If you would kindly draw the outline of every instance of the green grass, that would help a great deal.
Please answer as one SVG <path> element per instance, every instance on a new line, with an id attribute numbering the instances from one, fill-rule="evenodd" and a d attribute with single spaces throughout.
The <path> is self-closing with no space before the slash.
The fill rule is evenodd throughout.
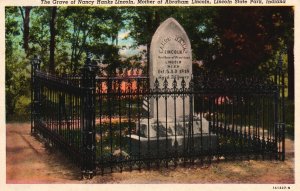
<path id="1" fill-rule="evenodd" d="M 99 135 L 100 137 L 100 131 L 102 134 L 102 140 L 97 142 L 97 153 L 101 153 L 100 149 L 102 143 L 102 154 L 106 155 L 111 153 L 111 149 L 113 153 L 114 151 L 115 150 L 120 149 L 122 146 L 122 150 L 126 150 L 127 151 L 128 144 L 127 140 L 124 136 L 124 135 L 129 134 L 129 130 L 131 130 L 131 132 L 135 131 L 135 123 L 131 122 L 132 123 L 126 122 L 120 122 L 122 123 L 117 122 L 113 122 L 112 124 L 111 122 L 111 128 L 109 123 L 102 123 L 101 126 L 99 125 L 96 126 L 96 131 Z M 121 130 L 121 134 L 120 136 L 120 132 Z"/>

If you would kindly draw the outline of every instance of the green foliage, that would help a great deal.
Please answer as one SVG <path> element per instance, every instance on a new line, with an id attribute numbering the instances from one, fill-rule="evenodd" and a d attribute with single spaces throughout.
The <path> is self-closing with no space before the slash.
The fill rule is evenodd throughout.
<path id="1" fill-rule="evenodd" d="M 217 13 L 213 19 L 213 21 L 217 27 L 214 32 L 218 37 L 219 45 L 214 64 L 217 67 L 228 72 L 249 73 L 251 72 L 257 74 L 266 75 L 267 69 L 260 72 L 260 68 L 268 68 L 270 73 L 270 64 L 274 66 L 278 62 L 274 62 L 274 58 L 277 58 L 278 51 L 284 50 L 288 41 L 290 40 L 290 36 L 293 36 L 293 23 L 290 19 L 293 12 L 291 7 L 270 7 L 266 8 L 262 7 L 232 7 L 228 8 L 218 8 Z"/>
<path id="2" fill-rule="evenodd" d="M 116 122 L 112 122 L 111 124 L 107 122 L 101 124 L 101 126 L 99 125 L 96 126 L 96 137 L 99 150 L 98 149 L 97 153 L 100 153 L 100 149 L 102 145 L 102 153 L 105 157 L 107 154 L 111 154 L 113 153 L 110 153 L 111 148 L 113 152 L 121 148 L 126 152 L 129 153 L 128 148 L 128 140 L 127 140 L 125 135 L 128 135 L 130 130 L 132 134 L 133 133 L 136 133 L 136 126 L 134 122 L 128 123 L 130 122 L 120 122 L 122 123 Z"/>
<path id="3" fill-rule="evenodd" d="M 7 120 L 11 120 L 11 116 L 16 116 L 19 120 L 27 115 L 21 115 L 30 113 L 28 98 L 30 97 L 30 66 L 27 59 L 24 50 L 20 49 L 22 38 L 17 38 L 21 33 L 20 25 L 20 21 L 16 16 L 20 16 L 16 7 L 8 7 L 5 12 L 6 16 L 5 18 L 6 30 L 6 49 L 5 54 L 6 58 L 5 63 L 6 69 L 5 73 L 6 81 L 5 85 L 6 99 L 6 106 Z"/>
<path id="4" fill-rule="evenodd" d="M 151 39 L 158 26 L 167 18 L 173 17 L 180 22 L 185 29 L 190 39 L 193 52 L 193 59 L 203 61 L 205 69 L 212 69 L 217 71 L 238 72 L 244 72 L 265 75 L 273 68 L 277 62 L 279 51 L 288 43 L 293 45 L 293 9 L 289 7 L 249 7 L 245 8 L 235 7 L 226 8 L 222 7 L 151 7 L 57 7 L 56 32 L 55 39 L 56 43 L 55 50 L 55 69 L 57 73 L 64 71 L 69 73 L 78 71 L 84 63 L 86 50 L 91 51 L 98 60 L 107 65 L 106 69 L 108 74 L 114 74 L 117 68 L 122 69 L 128 67 L 143 67 L 140 62 L 146 57 L 149 61 L 149 51 Z M 37 54 L 42 58 L 42 70 L 49 70 L 50 50 L 50 35 L 51 7 L 31 7 L 30 16 L 29 52 L 23 52 L 23 19 L 18 7 L 5 7 L 6 42 L 6 105 L 7 115 L 11 116 L 21 112 L 22 105 L 28 109 L 28 100 L 30 96 L 30 56 Z M 118 38 L 121 31 L 129 31 L 128 39 L 132 39 L 131 47 L 146 46 L 148 49 L 130 58 L 122 58 L 119 53 L 121 48 Z M 285 55 L 284 64 L 289 59 Z"/>
<path id="5" fill-rule="evenodd" d="M 30 96 L 30 67 L 28 67 L 24 61 L 26 56 L 25 55 L 21 56 L 21 53 L 18 55 L 22 57 L 19 57 L 7 58 L 5 64 L 6 62 L 6 82 L 5 86 L 6 94 L 6 107 L 7 119 L 14 115 L 19 116 L 23 114 L 28 115 L 30 112 L 29 104 L 28 100 Z M 20 108 L 24 108 L 25 109 L 20 109 Z"/>
<path id="6" fill-rule="evenodd" d="M 13 39 L 14 37 L 19 35 L 20 33 L 20 31 L 18 29 L 19 22 L 18 21 L 16 18 L 16 16 L 18 12 L 17 8 L 13 7 L 8 7 L 5 11 L 5 16 L 6 14 L 5 21 L 5 39 L 6 53 L 6 57 L 12 57 L 13 51 L 13 49 L 15 48 L 17 41 L 16 43 Z"/>

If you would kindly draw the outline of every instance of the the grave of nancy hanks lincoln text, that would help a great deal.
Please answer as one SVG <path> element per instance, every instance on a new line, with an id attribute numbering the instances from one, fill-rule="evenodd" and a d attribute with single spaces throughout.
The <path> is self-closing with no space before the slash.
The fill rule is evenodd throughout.
<path id="1" fill-rule="evenodd" d="M 199 150 L 202 144 L 202 150 L 216 148 L 216 136 L 212 135 L 208 136 L 209 124 L 205 118 L 194 115 L 193 99 L 190 95 L 186 94 L 182 97 L 178 92 L 179 90 L 183 91 L 188 89 L 192 78 L 192 53 L 190 41 L 183 27 L 173 18 L 169 18 L 160 25 L 152 38 L 150 52 L 150 69 L 149 73 L 150 83 L 150 88 L 154 91 L 160 87 L 161 96 L 155 95 L 147 100 L 144 109 L 150 111 L 149 118 L 145 118 L 136 123 L 138 131 L 138 135 L 131 135 L 132 149 L 132 153 L 139 152 L 143 154 L 150 150 L 155 153 L 158 148 L 161 154 L 166 153 L 165 151 L 181 153 L 185 151 L 189 141 L 193 141 L 194 149 Z M 164 90 L 170 90 L 175 96 L 164 96 Z M 172 92 L 173 88 L 176 87 L 176 91 Z"/>

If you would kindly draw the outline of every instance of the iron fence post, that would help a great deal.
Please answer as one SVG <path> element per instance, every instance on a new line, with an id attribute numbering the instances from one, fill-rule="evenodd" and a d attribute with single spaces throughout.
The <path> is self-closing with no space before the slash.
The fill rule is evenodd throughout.
<path id="1" fill-rule="evenodd" d="M 91 61 L 92 54 L 87 53 L 87 58 L 84 66 L 82 69 L 82 93 L 81 97 L 82 103 L 82 118 L 81 122 L 82 140 L 82 178 L 92 178 L 95 173 L 96 151 L 95 127 L 95 90 L 96 92 L 95 82 L 97 67 L 95 63 Z"/>
<path id="2" fill-rule="evenodd" d="M 37 124 L 40 116 L 40 86 L 39 82 L 36 78 L 37 69 L 38 71 L 40 68 L 41 61 L 37 55 L 35 55 L 31 62 L 31 133 L 35 133 L 36 131 Z"/>
<path id="3" fill-rule="evenodd" d="M 282 54 L 283 52 L 281 50 L 275 72 L 275 86 L 276 88 L 274 94 L 275 92 L 275 123 L 274 121 L 275 127 L 275 132 L 276 154 L 276 159 L 279 159 L 284 160 L 285 156 L 284 151 L 285 153 L 285 124 L 284 120 L 285 116 L 284 111 L 284 78 L 282 65 L 283 61 L 282 58 Z"/>
<path id="4" fill-rule="evenodd" d="M 280 54 L 277 67 L 277 74 L 276 74 L 278 77 L 279 78 L 277 84 L 280 88 L 278 88 L 278 92 L 280 100 L 280 109 L 281 113 L 280 118 L 280 122 L 278 126 L 279 127 L 281 127 L 279 137 L 280 135 L 280 140 L 282 141 L 281 156 L 281 160 L 285 161 L 285 100 L 284 93 L 285 89 L 284 78 L 283 65 L 283 61 L 282 57 L 283 51 L 281 51 Z M 281 93 L 281 98 L 280 96 Z"/>

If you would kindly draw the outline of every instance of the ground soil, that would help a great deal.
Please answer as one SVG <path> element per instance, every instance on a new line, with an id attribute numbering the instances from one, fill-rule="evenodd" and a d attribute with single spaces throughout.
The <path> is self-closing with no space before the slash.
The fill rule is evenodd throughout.
<path id="1" fill-rule="evenodd" d="M 282 184 L 292 184 L 295 182 L 294 169 L 294 140 L 286 139 L 286 159 L 284 162 L 280 161 L 258 160 L 236 161 L 224 161 L 205 166 L 200 166 L 196 165 L 186 168 L 181 167 L 155 170 L 146 170 L 108 174 L 103 176 L 99 175 L 89 180 L 81 179 L 80 173 L 80 169 L 73 165 L 69 160 L 65 158 L 63 154 L 55 150 L 47 148 L 37 138 L 30 135 L 30 123 L 9 123 L 6 128 L 6 180 L 7 184 L 24 183 L 38 184 L 40 183 L 124 183 L 208 183 L 260 183 L 267 184 L 271 183 Z"/>

